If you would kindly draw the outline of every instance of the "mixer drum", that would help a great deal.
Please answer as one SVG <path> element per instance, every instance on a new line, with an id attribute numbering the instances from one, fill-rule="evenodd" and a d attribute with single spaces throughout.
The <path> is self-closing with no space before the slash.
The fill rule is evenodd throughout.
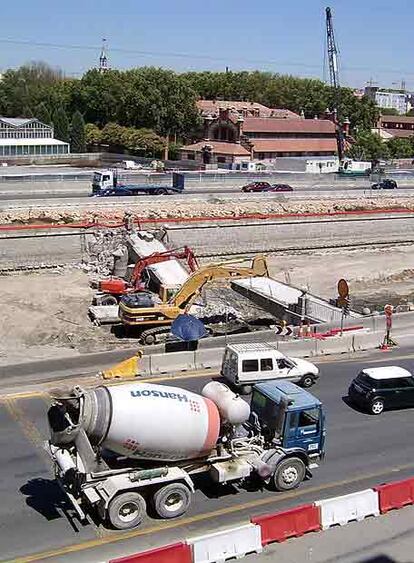
<path id="1" fill-rule="evenodd" d="M 207 456 L 215 446 L 220 432 L 220 417 L 216 405 L 209 399 L 180 388 L 146 383 L 133 383 L 125 385 L 101 387 L 89 392 L 85 398 L 84 419 L 84 428 L 94 442 L 120 455 L 124 455 L 130 458 L 165 461 L 176 461 Z"/>

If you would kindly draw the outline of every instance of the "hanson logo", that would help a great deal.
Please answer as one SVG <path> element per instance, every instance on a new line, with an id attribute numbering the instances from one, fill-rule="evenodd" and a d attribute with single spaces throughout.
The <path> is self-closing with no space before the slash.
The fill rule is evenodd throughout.
<path id="1" fill-rule="evenodd" d="M 180 401 L 187 402 L 189 401 L 186 395 L 169 392 L 160 391 L 154 390 L 144 390 L 140 391 L 136 390 L 130 392 L 132 397 L 159 397 L 178 400 Z"/>

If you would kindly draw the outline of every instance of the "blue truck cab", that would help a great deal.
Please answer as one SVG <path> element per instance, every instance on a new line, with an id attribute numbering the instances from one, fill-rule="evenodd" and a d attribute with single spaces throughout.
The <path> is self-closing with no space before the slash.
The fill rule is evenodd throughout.
<path id="1" fill-rule="evenodd" d="M 288 381 L 270 381 L 254 385 L 252 393 L 250 422 L 264 438 L 267 444 L 266 453 L 261 459 L 272 468 L 274 485 L 277 490 L 286 490 L 297 487 L 300 483 L 311 470 L 318 466 L 318 462 L 323 459 L 325 450 L 325 417 L 321 401 L 307 391 Z"/>

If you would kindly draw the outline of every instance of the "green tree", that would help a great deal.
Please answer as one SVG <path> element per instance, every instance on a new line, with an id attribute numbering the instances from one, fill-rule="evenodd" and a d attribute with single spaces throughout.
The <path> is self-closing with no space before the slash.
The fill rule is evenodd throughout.
<path id="1" fill-rule="evenodd" d="M 59 106 L 53 114 L 54 136 L 58 139 L 65 142 L 69 142 L 70 140 L 69 121 L 66 113 L 63 107 Z"/>
<path id="2" fill-rule="evenodd" d="M 96 125 L 91 123 L 87 123 L 85 126 L 85 141 L 87 146 L 90 147 L 95 146 L 101 144 L 102 140 L 102 136 L 101 131 Z"/>
<path id="3" fill-rule="evenodd" d="M 380 111 L 381 115 L 398 116 L 399 114 L 396 108 L 381 108 Z"/>
<path id="4" fill-rule="evenodd" d="M 366 130 L 359 132 L 356 136 L 355 141 L 346 153 L 348 157 L 358 160 L 366 160 L 371 161 L 389 158 L 389 151 L 387 146 L 378 135 Z"/>
<path id="5" fill-rule="evenodd" d="M 50 112 L 48 108 L 44 102 L 42 102 L 36 106 L 34 113 L 34 117 L 35 117 L 41 122 L 50 125 L 52 122 L 52 120 Z"/>
<path id="6" fill-rule="evenodd" d="M 70 135 L 71 151 L 76 153 L 80 153 L 85 152 L 86 148 L 85 123 L 82 115 L 78 110 L 73 114 L 71 124 Z"/>
<path id="7" fill-rule="evenodd" d="M 395 137 L 387 141 L 387 147 L 392 158 L 410 158 L 414 156 L 413 144 L 414 136 L 411 140 L 407 138 L 399 138 Z"/>

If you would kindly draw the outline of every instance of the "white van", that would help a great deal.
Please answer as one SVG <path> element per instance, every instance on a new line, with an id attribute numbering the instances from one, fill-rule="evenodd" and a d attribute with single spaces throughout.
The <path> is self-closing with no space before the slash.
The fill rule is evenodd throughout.
<path id="1" fill-rule="evenodd" d="M 292 381 L 304 387 L 309 387 L 315 383 L 319 376 L 319 369 L 309 361 L 299 358 L 288 358 L 269 343 L 245 343 L 243 344 L 227 345 L 222 362 L 221 375 L 239 389 L 241 393 L 250 393 L 252 384 L 270 380 L 283 379 Z"/>

